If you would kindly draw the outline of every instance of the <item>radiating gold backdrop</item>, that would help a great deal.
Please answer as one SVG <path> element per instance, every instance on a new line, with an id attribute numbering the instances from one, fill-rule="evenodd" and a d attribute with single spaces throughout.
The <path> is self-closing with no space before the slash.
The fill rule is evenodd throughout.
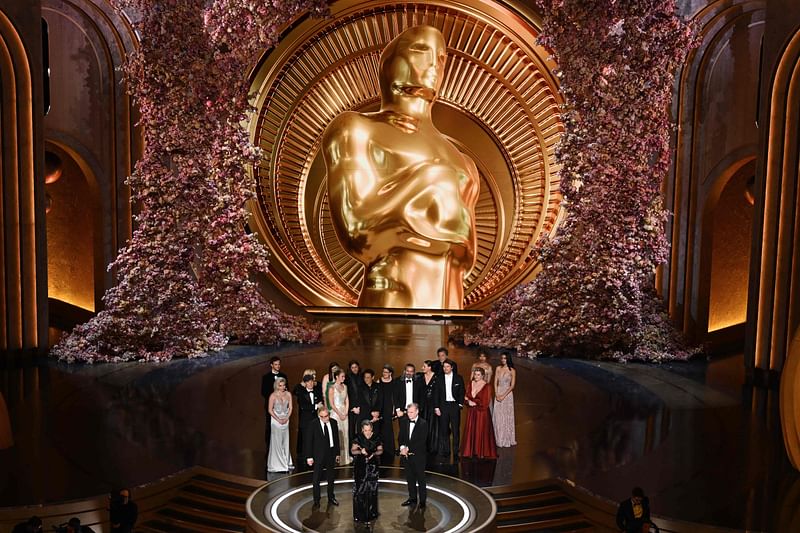
<path id="1" fill-rule="evenodd" d="M 537 17 L 520 4 L 472 1 L 464 2 L 334 2 L 331 20 L 302 19 L 288 30 L 278 46 L 266 56 L 254 72 L 253 83 L 257 113 L 250 125 L 253 140 L 264 150 L 264 158 L 254 170 L 257 183 L 257 198 L 252 207 L 251 225 L 272 250 L 270 278 L 300 305 L 327 306 L 355 306 L 363 280 L 364 268 L 341 248 L 330 221 L 324 163 L 320 151 L 321 135 L 332 119 L 345 110 L 376 111 L 379 101 L 377 65 L 381 50 L 391 39 L 409 27 L 425 23 L 441 30 L 447 44 L 448 59 L 442 87 L 433 112 L 435 126 L 479 166 L 481 191 L 476 210 L 478 240 L 477 263 L 464 282 L 464 308 L 481 309 L 519 283 L 532 278 L 537 266 L 532 250 L 539 237 L 553 231 L 559 217 L 560 197 L 553 149 L 563 130 L 559 115 L 560 98 L 548 51 L 535 44 Z"/>

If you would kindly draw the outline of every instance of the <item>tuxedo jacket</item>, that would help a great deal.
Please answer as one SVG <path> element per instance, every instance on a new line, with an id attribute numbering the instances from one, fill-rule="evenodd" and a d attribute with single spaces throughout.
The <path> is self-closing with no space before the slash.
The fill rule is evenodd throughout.
<path id="1" fill-rule="evenodd" d="M 374 382 L 371 388 L 365 385 L 359 389 L 358 404 L 361 408 L 359 420 L 371 419 L 371 411 L 377 411 L 381 413 L 379 416 L 383 416 L 383 394 L 382 387 L 379 386 L 378 383 Z M 361 429 L 358 427 L 357 432 Z"/>
<path id="2" fill-rule="evenodd" d="M 406 416 L 399 419 L 399 429 L 398 446 L 408 446 L 409 452 L 418 458 L 424 458 L 427 453 L 427 447 L 428 423 L 420 416 L 417 417 L 414 430 L 409 438 L 410 419 Z"/>
<path id="3" fill-rule="evenodd" d="M 459 374 L 453 373 L 452 391 L 452 395 L 459 407 L 462 407 L 464 403 L 465 393 L 465 384 L 463 379 Z M 446 388 L 445 375 L 443 374 L 437 377 L 437 391 L 435 396 L 436 406 L 441 409 L 446 401 Z"/>
<path id="4" fill-rule="evenodd" d="M 359 393 L 361 389 L 365 386 L 361 373 L 357 374 L 352 374 L 351 372 L 347 372 L 345 382 L 348 392 L 348 396 L 350 403 L 350 409 L 356 407 L 360 407 L 360 401 L 361 397 Z"/>
<path id="5" fill-rule="evenodd" d="M 404 413 L 409 402 L 406 401 L 405 376 L 394 379 L 394 401 L 395 409 L 401 409 Z M 424 392 L 423 390 L 424 382 L 422 382 L 417 374 L 412 379 L 412 394 L 413 402 L 420 403 L 422 400 Z"/>
<path id="6" fill-rule="evenodd" d="M 311 420 L 318 419 L 316 411 L 316 405 L 319 403 L 323 403 L 323 399 L 319 390 L 315 387 L 312 391 L 314 395 L 314 402 L 312 403 L 309 391 L 301 384 L 299 384 L 295 387 L 293 392 L 296 398 L 298 406 L 298 415 L 300 426 L 303 427 Z"/>
<path id="7" fill-rule="evenodd" d="M 433 372 L 438 375 L 444 375 L 443 367 L 442 363 L 437 359 L 433 361 L 431 367 Z M 452 372 L 457 375 L 458 372 L 458 368 L 457 364 L 453 360 L 452 365 Z"/>
<path id="8" fill-rule="evenodd" d="M 305 459 L 312 458 L 315 462 L 323 462 L 330 449 L 330 444 L 328 439 L 324 435 L 319 418 L 317 420 L 309 422 L 306 428 L 303 442 Z M 341 454 L 337 422 L 331 417 L 330 424 L 334 442 L 332 459 Z"/>
<path id="9" fill-rule="evenodd" d="M 282 372 L 278 372 L 277 374 L 273 374 L 271 370 L 262 376 L 261 389 L 261 395 L 267 400 L 269 396 L 274 390 L 274 383 L 277 378 L 281 377 L 287 380 L 287 391 L 288 389 L 288 379 L 286 375 Z"/>

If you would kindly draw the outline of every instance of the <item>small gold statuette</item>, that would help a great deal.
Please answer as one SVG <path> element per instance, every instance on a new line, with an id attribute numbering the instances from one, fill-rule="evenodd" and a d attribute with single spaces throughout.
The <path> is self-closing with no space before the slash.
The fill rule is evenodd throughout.
<path id="1" fill-rule="evenodd" d="M 389 43 L 382 53 L 379 66 L 381 106 L 377 113 L 343 112 L 328 125 L 323 138 L 323 146 L 332 219 L 338 238 L 346 251 L 366 266 L 366 272 L 358 303 L 362 307 L 396 308 L 461 309 L 463 305 L 463 284 L 465 276 L 474 265 L 476 248 L 475 207 L 479 192 L 479 177 L 476 165 L 440 133 L 432 122 L 431 109 L 441 85 L 446 57 L 445 41 L 439 30 L 429 26 L 416 26 L 405 31 Z"/>

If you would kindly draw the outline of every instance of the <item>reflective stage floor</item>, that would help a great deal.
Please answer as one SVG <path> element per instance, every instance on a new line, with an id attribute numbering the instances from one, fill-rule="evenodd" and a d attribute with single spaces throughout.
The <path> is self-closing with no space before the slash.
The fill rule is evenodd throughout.
<path id="1" fill-rule="evenodd" d="M 800 476 L 787 462 L 780 432 L 776 393 L 745 387 L 741 355 L 705 361 L 651 365 L 548 359 L 518 361 L 518 381 L 515 393 L 518 446 L 500 450 L 498 461 L 467 461 L 455 464 L 431 465 L 431 469 L 485 487 L 556 477 L 566 478 L 612 501 L 626 498 L 632 486 L 640 485 L 651 498 L 653 513 L 675 518 L 751 530 L 768 530 L 791 493 L 800 491 Z M 293 386 L 305 367 L 316 368 L 320 376 L 330 361 L 360 360 L 362 367 L 379 368 L 388 361 L 398 370 L 406 362 L 420 363 L 446 342 L 450 326 L 435 322 L 361 318 L 326 321 L 321 345 L 288 345 L 277 348 L 232 347 L 212 357 L 159 364 L 66 365 L 47 360 L 26 368 L 0 371 L 0 389 L 8 406 L 16 446 L 0 452 L 0 507 L 88 497 L 119 487 L 144 484 L 196 464 L 243 476 L 264 478 L 264 406 L 258 390 L 270 356 L 278 354 Z M 463 375 L 474 359 L 475 350 L 450 347 Z M 291 422 L 293 451 L 296 419 Z"/>
<path id="2" fill-rule="evenodd" d="M 378 518 L 368 523 L 353 522 L 353 468 L 338 468 L 334 488 L 338 505 L 332 505 L 327 501 L 325 481 L 321 485 L 322 498 L 319 506 L 313 506 L 312 477 L 310 472 L 284 477 L 258 489 L 248 503 L 248 523 L 252 529 L 264 531 L 275 530 L 290 533 L 348 531 L 399 533 L 425 532 L 430 533 L 457 533 L 493 531 L 496 506 L 491 495 L 460 479 L 431 472 L 427 477 L 427 503 L 425 508 L 400 505 L 409 497 L 403 471 L 400 467 L 381 467 L 378 495 Z"/>

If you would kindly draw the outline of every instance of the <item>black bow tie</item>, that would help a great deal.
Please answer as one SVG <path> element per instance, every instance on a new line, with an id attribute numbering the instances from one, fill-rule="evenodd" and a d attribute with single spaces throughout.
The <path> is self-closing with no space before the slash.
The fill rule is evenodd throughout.
<path id="1" fill-rule="evenodd" d="M 406 378 L 405 382 L 408 383 L 412 383 L 413 379 L 412 381 L 412 378 Z"/>
<path id="2" fill-rule="evenodd" d="M 410 424 L 415 424 L 416 422 L 416 420 L 412 420 L 411 419 Z"/>

